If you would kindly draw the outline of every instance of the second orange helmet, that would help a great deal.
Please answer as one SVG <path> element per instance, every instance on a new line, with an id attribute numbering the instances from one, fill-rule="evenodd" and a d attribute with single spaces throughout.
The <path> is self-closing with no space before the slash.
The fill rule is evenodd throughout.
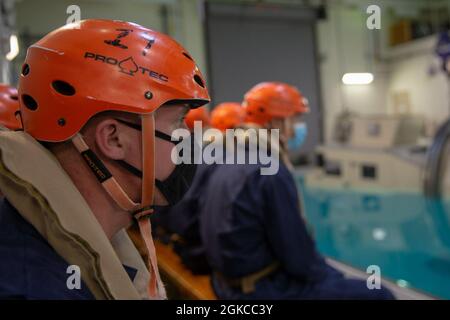
<path id="1" fill-rule="evenodd" d="M 192 109 L 186 114 L 185 121 L 186 124 L 189 129 L 192 130 L 194 129 L 194 122 L 197 121 L 201 121 L 203 126 L 209 126 L 210 124 L 210 116 L 208 111 L 206 107 L 198 107 L 200 108 Z"/>
<path id="2" fill-rule="evenodd" d="M 0 84 L 0 125 L 1 125 L 11 130 L 16 130 L 21 129 L 21 123 L 19 119 L 17 114 L 19 111 L 19 105 L 17 89 L 8 85 L 4 84 Z"/>
<path id="3" fill-rule="evenodd" d="M 211 125 L 215 128 L 224 131 L 227 129 L 231 129 L 243 123 L 245 118 L 245 111 L 242 106 L 238 103 L 230 102 L 226 102 L 220 104 L 214 108 L 211 114 Z"/>
<path id="4" fill-rule="evenodd" d="M 308 101 L 300 92 L 296 87 L 280 82 L 264 82 L 255 86 L 245 94 L 243 105 L 246 112 L 246 122 L 263 125 L 274 118 L 286 118 L 298 113 L 304 113 L 309 111 Z"/>

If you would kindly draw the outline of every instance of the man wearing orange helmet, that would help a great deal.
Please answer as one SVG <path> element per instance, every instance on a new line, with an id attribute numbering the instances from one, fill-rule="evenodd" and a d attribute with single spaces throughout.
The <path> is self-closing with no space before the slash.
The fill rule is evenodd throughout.
<path id="1" fill-rule="evenodd" d="M 305 142 L 307 133 L 307 127 L 301 120 L 301 116 L 309 112 L 308 100 L 294 87 L 283 83 L 275 82 L 265 82 L 257 85 L 246 93 L 243 104 L 246 110 L 246 123 L 252 123 L 265 128 L 280 130 L 280 139 L 281 155 L 286 165 L 292 170 L 292 166 L 287 155 L 287 151 L 298 149 Z"/>
<path id="2" fill-rule="evenodd" d="M 385 299 L 393 298 L 388 290 L 368 290 L 365 281 L 346 280 L 340 272 L 330 267 L 316 250 L 314 242 L 307 230 L 305 222 L 301 216 L 301 209 L 295 182 L 286 164 L 281 162 L 277 173 L 273 175 L 261 175 L 260 170 L 261 165 L 228 165 L 218 166 L 209 179 L 210 183 L 204 187 L 203 202 L 200 214 L 200 232 L 209 264 L 214 271 L 212 279 L 214 289 L 219 298 L 226 299 Z M 278 129 L 280 133 L 280 146 L 271 146 L 273 152 L 285 152 L 293 138 L 297 141 L 294 124 L 298 117 L 308 110 L 307 101 L 295 87 L 282 83 L 262 83 L 251 89 L 245 96 L 243 104 L 247 115 L 246 121 L 265 129 Z"/>
<path id="3" fill-rule="evenodd" d="M 207 128 L 210 124 L 210 117 L 209 112 L 206 107 L 198 107 L 200 108 L 193 109 L 189 111 L 186 115 L 185 120 L 186 125 L 189 129 L 191 131 L 195 130 L 194 129 L 194 125 L 196 121 L 201 122 L 202 126 Z"/>
<path id="4" fill-rule="evenodd" d="M 3 127 L 10 130 L 17 130 L 21 128 L 21 124 L 18 118 L 19 106 L 17 89 L 9 85 L 0 83 L 0 128 Z"/>
<path id="5" fill-rule="evenodd" d="M 212 112 L 211 117 L 211 123 L 212 127 L 220 130 L 224 131 L 228 129 L 232 129 L 242 124 L 244 121 L 246 115 L 245 111 L 239 103 L 231 102 L 224 102 L 215 107 Z"/>
<path id="6" fill-rule="evenodd" d="M 158 273 L 149 217 L 156 205 L 174 204 L 185 194 L 195 173 L 195 165 L 184 163 L 175 165 L 171 156 L 172 148 L 180 141 L 171 141 L 171 131 L 185 126 L 183 119 L 188 110 L 209 103 L 209 98 L 202 74 L 187 51 L 168 36 L 132 23 L 106 20 L 84 20 L 55 30 L 30 47 L 20 77 L 19 90 L 20 112 L 25 132 L 4 132 L 0 134 L 0 188 L 6 196 L 0 209 L 0 297 L 71 299 L 156 299 L 165 297 L 165 291 Z M 135 220 L 138 225 L 141 239 L 147 250 L 149 272 L 125 231 Z"/>
<path id="7" fill-rule="evenodd" d="M 0 130 L 18 130 L 22 127 L 19 118 L 18 120 L 19 105 L 18 98 L 17 89 L 9 85 L 0 83 Z M 0 197 L 4 196 L 3 195 L 0 190 Z"/>

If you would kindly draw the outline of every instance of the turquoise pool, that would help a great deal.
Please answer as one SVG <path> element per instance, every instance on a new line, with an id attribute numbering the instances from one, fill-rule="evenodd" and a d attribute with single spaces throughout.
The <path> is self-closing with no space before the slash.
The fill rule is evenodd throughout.
<path id="1" fill-rule="evenodd" d="M 304 182 L 300 175 L 298 181 L 303 194 L 306 215 L 313 232 L 319 250 L 325 255 L 365 271 L 369 265 L 379 265 L 382 276 L 402 286 L 407 286 L 427 293 L 440 298 L 450 299 L 450 202 L 429 201 L 419 194 L 411 194 L 382 191 L 378 192 L 369 192 L 345 190 L 331 190 L 308 188 Z"/>

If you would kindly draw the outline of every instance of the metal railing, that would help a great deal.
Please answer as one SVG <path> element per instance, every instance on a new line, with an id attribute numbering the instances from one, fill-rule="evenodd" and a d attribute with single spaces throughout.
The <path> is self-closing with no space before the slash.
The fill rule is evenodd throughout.
<path id="1" fill-rule="evenodd" d="M 427 153 L 427 160 L 425 168 L 424 185 L 424 193 L 426 197 L 433 198 L 439 198 L 442 194 L 442 182 L 444 166 L 443 160 L 445 159 L 446 146 L 449 141 L 450 137 L 450 119 L 449 119 L 438 129 L 433 142 Z"/>

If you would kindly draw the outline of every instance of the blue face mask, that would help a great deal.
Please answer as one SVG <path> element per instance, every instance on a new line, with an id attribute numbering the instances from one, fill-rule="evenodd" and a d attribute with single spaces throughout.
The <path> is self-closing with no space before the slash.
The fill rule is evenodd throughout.
<path id="1" fill-rule="evenodd" d="M 299 149 L 305 141 L 307 136 L 307 125 L 304 123 L 296 123 L 294 126 L 294 136 L 288 140 L 288 146 L 289 150 L 294 150 L 292 151 Z"/>

